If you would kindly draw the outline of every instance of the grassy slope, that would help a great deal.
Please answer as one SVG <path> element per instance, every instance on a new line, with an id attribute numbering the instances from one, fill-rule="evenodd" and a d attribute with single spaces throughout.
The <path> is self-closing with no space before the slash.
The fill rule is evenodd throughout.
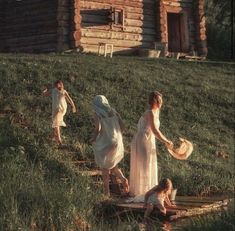
<path id="1" fill-rule="evenodd" d="M 158 143 L 159 154 L 158 159 L 159 173 L 160 177 L 170 177 L 177 188 L 179 194 L 196 195 L 207 195 L 214 192 L 232 192 L 234 177 L 234 88 L 234 64 L 224 64 L 187 62 L 163 59 L 153 60 L 130 57 L 115 57 L 111 60 L 88 55 L 51 55 L 47 56 L 9 55 L 0 55 L 0 78 L 1 82 L 0 103 L 0 109 L 13 109 L 22 114 L 22 118 L 13 117 L 0 119 L 0 131 L 1 170 L 7 172 L 5 177 L 1 177 L 1 184 L 5 186 L 1 193 L 1 199 L 4 199 L 4 192 L 11 196 L 5 207 L 12 205 L 12 213 L 18 209 L 18 194 L 32 194 L 29 200 L 36 196 L 39 202 L 44 197 L 45 205 L 50 207 L 51 214 L 59 224 L 67 225 L 71 221 L 62 215 L 61 222 L 57 221 L 58 214 L 54 210 L 60 209 L 58 213 L 74 214 L 81 211 L 74 204 L 79 201 L 77 197 L 83 197 L 84 208 L 88 202 L 87 195 L 94 198 L 91 206 L 98 198 L 94 196 L 93 189 L 86 193 L 86 187 L 91 184 L 87 178 L 84 187 L 77 183 L 74 188 L 70 181 L 65 183 L 60 180 L 64 176 L 75 182 L 83 179 L 77 175 L 71 166 L 60 164 L 60 160 L 93 159 L 92 148 L 88 142 L 92 128 L 92 109 L 91 104 L 93 97 L 97 94 L 104 94 L 122 116 L 126 126 L 124 138 L 127 155 L 121 164 L 127 175 L 129 170 L 129 145 L 136 128 L 139 116 L 145 110 L 149 91 L 158 90 L 164 94 L 164 106 L 161 113 L 161 129 L 164 134 L 175 142 L 181 137 L 186 137 L 194 143 L 195 149 L 192 155 L 188 161 L 178 161 L 170 157 L 163 145 Z M 68 127 L 62 131 L 66 137 L 66 141 L 70 146 L 69 151 L 55 149 L 48 139 L 50 131 L 50 98 L 43 97 L 41 93 L 43 86 L 53 83 L 57 79 L 63 79 L 66 88 L 78 106 L 79 116 L 68 113 L 66 119 Z M 63 189 L 60 196 L 63 203 L 59 205 L 47 202 L 58 195 L 59 188 Z M 45 211 L 37 204 L 38 214 L 30 216 L 31 220 L 41 216 Z M 229 155 L 228 159 L 215 157 L 216 150 Z M 16 186 L 10 184 L 13 172 L 18 176 L 14 180 Z M 28 202 L 27 207 L 33 211 L 32 206 L 36 203 Z M 25 151 L 21 152 L 17 145 L 24 146 Z M 34 190 L 39 186 L 41 194 Z M 24 123 L 26 128 L 18 125 Z M 82 215 L 87 218 L 88 212 Z M 21 223 L 15 220 L 16 226 Z M 47 218 L 45 223 L 51 223 Z M 9 149 L 11 145 L 15 150 Z M 6 213 L 4 209 L 0 213 Z M 11 215 L 7 214 L 8 220 Z"/>

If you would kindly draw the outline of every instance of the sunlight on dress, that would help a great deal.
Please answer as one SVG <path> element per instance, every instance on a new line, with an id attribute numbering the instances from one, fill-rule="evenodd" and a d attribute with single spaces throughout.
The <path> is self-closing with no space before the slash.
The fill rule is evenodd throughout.
<path id="1" fill-rule="evenodd" d="M 121 130 L 118 119 L 118 117 L 114 112 L 114 115 L 110 117 L 100 117 L 99 119 L 101 124 L 101 128 L 102 128 L 93 145 L 96 165 L 97 164 L 100 168 L 110 169 L 114 168 L 122 159 L 124 155 L 124 149 L 122 137 Z"/>
<path id="2" fill-rule="evenodd" d="M 65 127 L 66 127 L 66 125 L 63 119 L 64 119 L 64 115 L 66 114 L 67 108 L 67 103 L 65 97 L 65 90 L 61 91 L 57 90 L 59 89 L 54 88 L 52 91 L 52 126 L 53 128 L 62 126 Z"/>
<path id="3" fill-rule="evenodd" d="M 131 148 L 131 152 L 130 175 L 130 194 L 133 196 L 144 194 L 154 186 L 158 184 L 158 173 L 157 162 L 156 147 L 155 136 L 152 131 L 150 121 L 146 118 L 144 113 L 139 120 L 137 128 L 138 128 L 137 132 L 134 137 L 132 141 Z M 154 122 L 157 129 L 160 125 L 159 116 L 159 109 L 154 114 Z"/>

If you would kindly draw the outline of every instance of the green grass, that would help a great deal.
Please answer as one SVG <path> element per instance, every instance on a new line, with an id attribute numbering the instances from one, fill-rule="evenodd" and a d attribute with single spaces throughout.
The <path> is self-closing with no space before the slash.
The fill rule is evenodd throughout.
<path id="1" fill-rule="evenodd" d="M 121 115 L 125 124 L 124 138 L 126 153 L 124 160 L 120 165 L 127 176 L 129 172 L 130 144 L 139 118 L 146 108 L 149 91 L 158 90 L 163 94 L 164 104 L 161 113 L 161 131 L 176 143 L 179 137 L 185 137 L 194 143 L 194 151 L 188 161 L 179 161 L 172 158 L 167 152 L 164 146 L 158 142 L 158 162 L 160 178 L 165 177 L 171 178 L 180 195 L 196 195 L 233 194 L 234 188 L 234 64 L 201 62 L 189 62 L 166 59 L 159 59 L 155 60 L 132 57 L 116 57 L 109 59 L 88 55 L 6 55 L 0 54 L 0 79 L 1 83 L 0 98 L 0 111 L 12 110 L 16 111 L 18 115 L 13 114 L 0 118 L 0 155 L 1 161 L 0 168 L 1 172 L 0 209 L 0 230 L 16 230 L 20 227 L 25 231 L 34 220 L 39 227 L 54 225 L 60 230 L 68 230 L 75 227 L 74 220 L 78 214 L 89 223 L 97 222 L 94 218 L 92 211 L 101 198 L 100 190 L 88 179 L 79 175 L 77 169 L 61 161 L 88 159 L 93 159 L 92 149 L 89 141 L 93 125 L 93 119 L 92 100 L 96 94 L 104 94 Z M 62 132 L 69 147 L 65 150 L 57 149 L 48 138 L 50 134 L 51 99 L 43 96 L 42 91 L 45 85 L 51 84 L 58 79 L 62 79 L 66 88 L 76 103 L 79 112 L 77 116 L 69 110 L 65 119 L 68 126 Z M 217 157 L 215 152 L 221 152 L 227 154 L 228 158 Z"/>

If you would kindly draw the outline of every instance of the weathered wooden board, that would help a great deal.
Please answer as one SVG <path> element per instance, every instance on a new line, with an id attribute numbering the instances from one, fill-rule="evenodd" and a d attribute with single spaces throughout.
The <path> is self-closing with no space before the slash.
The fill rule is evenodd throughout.
<path id="1" fill-rule="evenodd" d="M 167 213 L 166 215 L 167 219 L 172 220 L 170 221 L 175 220 L 181 218 L 198 215 L 218 210 L 227 205 L 231 199 L 222 197 L 202 197 L 204 198 L 196 197 L 188 197 L 184 196 L 180 197 L 178 195 L 175 202 L 176 206 L 175 208 L 171 207 L 166 207 L 167 209 Z M 121 213 L 131 212 L 133 211 L 144 212 L 145 210 L 143 203 L 126 203 L 122 201 L 121 201 L 116 204 L 117 209 L 121 211 Z"/>
<path id="2" fill-rule="evenodd" d="M 90 177 L 97 176 L 101 176 L 102 174 L 101 170 L 84 170 L 79 172 L 81 173 L 81 174 L 85 176 L 92 176 Z"/>

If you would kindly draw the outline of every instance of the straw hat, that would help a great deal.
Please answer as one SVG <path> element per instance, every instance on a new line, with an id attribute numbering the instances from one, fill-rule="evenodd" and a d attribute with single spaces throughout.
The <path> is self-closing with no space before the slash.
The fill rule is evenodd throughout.
<path id="1" fill-rule="evenodd" d="M 179 148 L 173 149 L 175 148 L 171 149 L 168 148 L 168 152 L 175 158 L 181 160 L 186 160 L 191 154 L 193 150 L 193 144 L 189 141 L 185 139 L 181 138 L 178 139 L 181 141 L 180 147 L 179 145 Z"/>

